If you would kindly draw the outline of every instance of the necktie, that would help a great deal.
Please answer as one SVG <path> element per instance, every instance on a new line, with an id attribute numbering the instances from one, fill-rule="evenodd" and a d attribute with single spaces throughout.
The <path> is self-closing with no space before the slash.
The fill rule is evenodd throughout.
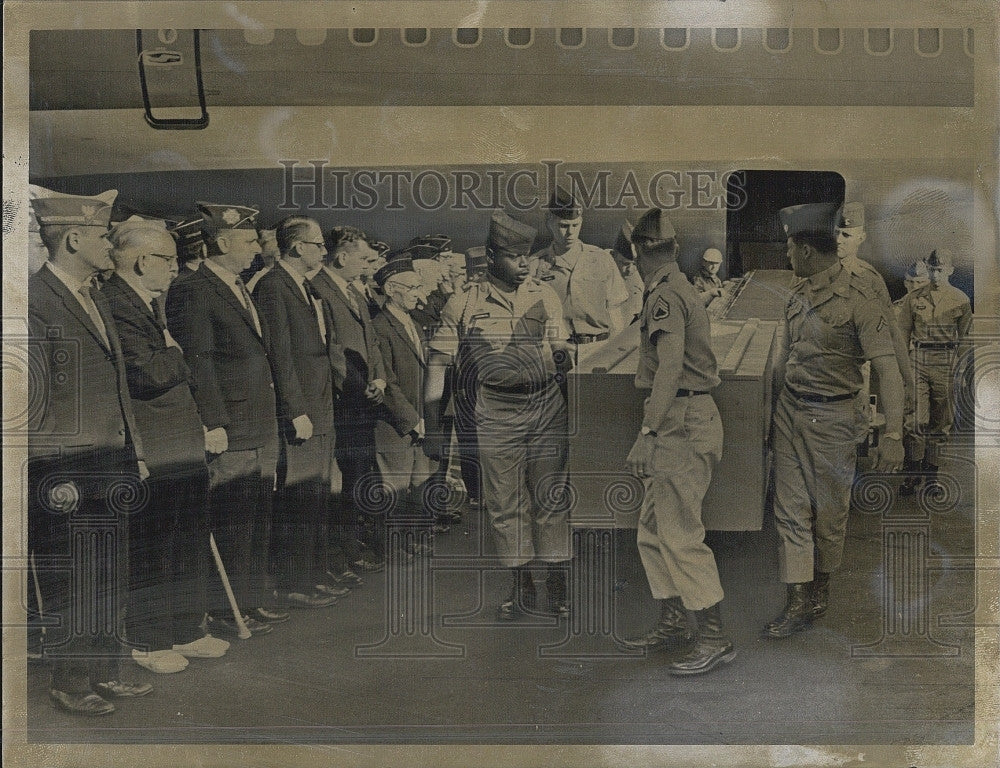
<path id="1" fill-rule="evenodd" d="M 420 358 L 423 359 L 423 350 L 421 338 L 415 323 L 410 316 L 404 315 L 405 319 L 404 324 L 407 330 L 411 340 Z"/>
<path id="2" fill-rule="evenodd" d="M 309 280 L 305 280 L 303 284 L 308 298 L 314 310 L 320 335 L 325 345 L 327 337 L 324 314 L 320 297 L 317 291 Z"/>
<path id="3" fill-rule="evenodd" d="M 235 283 L 241 294 L 244 306 L 248 311 L 252 318 L 254 326 L 259 336 L 263 335 L 258 316 L 254 305 L 242 279 L 237 276 Z"/>
<path id="4" fill-rule="evenodd" d="M 105 323 L 97 307 L 93 292 L 95 290 L 91 281 L 87 281 L 77 290 L 82 299 L 81 303 L 90 318 L 94 324 L 106 347 L 110 348 L 110 344 Z"/>
<path id="5" fill-rule="evenodd" d="M 346 294 L 349 304 L 352 310 L 357 316 L 361 317 L 360 306 L 355 294 L 355 290 L 350 286 L 347 287 Z"/>
<path id="6" fill-rule="evenodd" d="M 167 325 L 166 316 L 162 297 L 157 297 L 152 300 L 152 306 L 155 319 L 161 330 L 165 329 Z"/>

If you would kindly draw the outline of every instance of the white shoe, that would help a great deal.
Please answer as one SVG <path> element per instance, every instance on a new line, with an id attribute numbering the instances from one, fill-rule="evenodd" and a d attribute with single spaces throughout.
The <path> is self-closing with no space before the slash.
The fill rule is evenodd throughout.
<path id="1" fill-rule="evenodd" d="M 186 644 L 177 644 L 173 645 L 173 651 L 185 657 L 192 658 L 218 658 L 223 656 L 230 647 L 230 643 L 224 640 L 207 635 L 196 640 Z"/>
<path id="2" fill-rule="evenodd" d="M 134 661 L 141 666 L 155 673 L 166 674 L 180 672 L 188 666 L 188 660 L 182 655 L 173 650 L 162 650 L 146 652 L 133 649 L 131 654 Z"/>

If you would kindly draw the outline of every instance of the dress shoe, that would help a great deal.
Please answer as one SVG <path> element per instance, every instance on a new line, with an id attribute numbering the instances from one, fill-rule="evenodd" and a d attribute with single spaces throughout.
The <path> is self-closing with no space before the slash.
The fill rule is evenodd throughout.
<path id="1" fill-rule="evenodd" d="M 364 583 L 362 578 L 353 571 L 349 569 L 338 572 L 327 570 L 327 576 L 332 579 L 334 583 L 339 584 L 354 585 L 358 586 Z"/>
<path id="2" fill-rule="evenodd" d="M 331 595 L 325 595 L 317 593 L 289 592 L 284 597 L 288 605 L 295 608 L 319 608 L 331 606 L 337 602 L 338 598 Z"/>
<path id="3" fill-rule="evenodd" d="M 104 698 L 137 698 L 147 695 L 153 691 L 153 686 L 147 683 L 145 684 L 131 683 L 113 680 L 104 682 L 94 683 L 91 686 L 98 695 Z"/>
<path id="4" fill-rule="evenodd" d="M 767 638 L 782 639 L 809 628 L 812 622 L 813 616 L 811 606 L 812 582 L 787 584 L 787 597 L 786 604 L 781 614 L 775 619 L 764 627 L 762 635 Z"/>
<path id="5" fill-rule="evenodd" d="M 114 705 L 110 702 L 105 700 L 95 693 L 84 693 L 76 694 L 68 693 L 51 688 L 49 692 L 50 701 L 58 708 L 72 714 L 91 716 L 109 715 L 115 711 Z"/>
<path id="6" fill-rule="evenodd" d="M 218 658 L 223 656 L 230 647 L 230 643 L 221 639 L 206 635 L 194 641 L 184 644 L 174 644 L 172 650 L 185 657 L 192 658 Z"/>
<path id="7" fill-rule="evenodd" d="M 180 672 L 187 668 L 188 662 L 186 658 L 175 650 L 162 650 L 145 652 L 134 648 L 131 653 L 132 658 L 137 664 L 150 671 L 160 674 L 166 674 Z"/>
<path id="8" fill-rule="evenodd" d="M 523 614 L 535 611 L 537 606 L 537 593 L 531 573 L 528 568 L 519 567 L 512 569 L 513 582 L 510 593 L 505 601 L 501 603 L 497 610 L 498 619 L 506 620 L 512 620 Z"/>
<path id="9" fill-rule="evenodd" d="M 462 520 L 462 515 L 460 511 L 456 510 L 447 510 L 437 515 L 437 521 L 444 524 L 451 524 L 460 523 Z"/>
<path id="10" fill-rule="evenodd" d="M 326 595 L 338 598 L 345 596 L 351 592 L 350 588 L 345 586 L 339 586 L 332 584 L 324 583 L 316 584 L 314 588 L 316 592 L 322 595 Z"/>
<path id="11" fill-rule="evenodd" d="M 249 610 L 249 616 L 260 623 L 271 624 L 282 623 L 290 619 L 290 614 L 286 612 L 273 607 L 264 607 L 263 606 Z"/>
<path id="12" fill-rule="evenodd" d="M 567 575 L 568 565 L 553 563 L 548 566 L 546 578 L 547 606 L 547 612 L 559 618 L 567 618 L 570 614 L 568 594 Z"/>
<path id="13" fill-rule="evenodd" d="M 432 532 L 436 534 L 442 534 L 450 532 L 451 528 L 448 524 L 439 521 L 432 524 Z"/>
<path id="14" fill-rule="evenodd" d="M 385 567 L 385 560 L 369 554 L 365 554 L 359 559 L 353 562 L 353 566 L 359 570 L 370 572 L 378 572 L 383 571 Z"/>
<path id="15" fill-rule="evenodd" d="M 232 618 L 219 618 L 209 617 L 206 627 L 209 632 L 214 635 L 222 635 L 228 637 L 239 637 L 239 629 Z M 254 625 L 260 628 L 255 631 L 251 622 L 249 615 L 243 617 L 248 630 L 253 634 L 265 634 L 271 631 L 271 625 L 254 621 Z"/>
<path id="16" fill-rule="evenodd" d="M 656 651 L 661 650 L 675 650 L 694 641 L 695 637 L 690 627 L 685 609 L 680 598 L 676 597 L 660 600 L 661 608 L 660 618 L 655 626 L 643 636 L 626 640 L 622 643 L 626 648 L 640 650 Z"/>
<path id="17" fill-rule="evenodd" d="M 267 634 L 273 631 L 273 625 L 257 621 L 247 614 L 242 617 L 248 630 L 254 635 L 259 635 Z"/>
<path id="18" fill-rule="evenodd" d="M 729 636 L 723 631 L 720 612 L 720 604 L 718 603 L 712 607 L 694 612 L 698 622 L 697 639 L 695 645 L 681 658 L 668 665 L 667 670 L 670 675 L 687 676 L 707 673 L 720 664 L 729 663 L 738 655 Z"/>

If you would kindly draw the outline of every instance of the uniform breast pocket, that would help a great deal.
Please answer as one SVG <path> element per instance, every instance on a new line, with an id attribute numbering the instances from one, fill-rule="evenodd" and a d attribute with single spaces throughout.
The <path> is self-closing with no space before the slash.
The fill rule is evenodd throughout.
<path id="1" fill-rule="evenodd" d="M 509 343 L 514 330 L 512 320 L 507 318 L 496 318 L 489 317 L 477 319 L 474 324 L 470 325 L 469 332 L 470 339 L 495 351 L 504 349 Z"/>

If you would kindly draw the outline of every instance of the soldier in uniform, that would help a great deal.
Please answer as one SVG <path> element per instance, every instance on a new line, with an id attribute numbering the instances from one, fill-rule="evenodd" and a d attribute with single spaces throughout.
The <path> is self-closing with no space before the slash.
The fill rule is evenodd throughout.
<path id="1" fill-rule="evenodd" d="M 629 299 L 629 292 L 614 261 L 605 250 L 582 242 L 579 238 L 583 220 L 582 208 L 571 194 L 558 186 L 549 200 L 546 224 L 553 239 L 550 245 L 532 255 L 529 260 L 530 275 L 539 281 L 547 283 L 556 293 L 563 305 L 565 323 L 570 332 L 569 340 L 574 344 L 581 345 L 603 342 L 624 328 L 627 318 L 623 318 L 623 306 Z"/>
<path id="2" fill-rule="evenodd" d="M 702 298 L 704 305 L 708 306 L 714 298 L 722 295 L 724 288 L 724 282 L 717 276 L 723 259 L 722 254 L 718 249 L 710 248 L 703 253 L 699 272 L 693 279 L 692 283 Z"/>
<path id="3" fill-rule="evenodd" d="M 711 392 L 720 383 L 716 361 L 710 345 L 710 322 L 702 300 L 677 266 L 678 245 L 675 231 L 664 210 L 653 208 L 640 219 L 632 233 L 638 267 L 647 287 L 641 322 L 640 358 L 635 383 L 638 388 L 651 390 L 645 404 L 642 428 L 627 458 L 630 470 L 644 481 L 645 494 L 637 531 L 637 544 L 653 597 L 661 602 L 661 617 L 655 627 L 643 637 L 625 642 L 629 647 L 684 652 L 667 667 L 672 675 L 702 674 L 736 657 L 736 651 L 721 624 L 720 605 L 723 595 L 714 555 L 704 541 L 705 531 L 702 521 L 702 502 L 722 453 L 724 429 Z M 697 619 L 697 631 L 691 628 L 686 611 L 693 611 Z"/>
<path id="4" fill-rule="evenodd" d="M 779 578 L 787 584 L 787 601 L 780 615 L 764 627 L 764 637 L 782 638 L 807 628 L 828 609 L 830 575 L 841 565 L 856 458 L 856 446 L 868 431 L 868 415 L 857 396 L 863 382 L 861 367 L 867 359 L 880 377 L 887 426 L 874 459 L 879 472 L 897 471 L 902 461 L 902 384 L 890 334 L 891 310 L 872 289 L 871 284 L 838 261 L 835 228 L 839 206 L 825 203 L 791 206 L 778 213 L 786 235 L 788 255 L 798 280 L 786 308 L 784 342 L 778 363 L 778 381 L 783 384 L 776 402 L 772 431 L 775 470 L 775 520 L 780 539 Z"/>
<path id="5" fill-rule="evenodd" d="M 483 500 L 493 531 L 499 560 L 512 572 L 511 593 L 498 609 L 500 619 L 513 619 L 523 611 L 535 609 L 537 595 L 529 566 L 535 559 L 546 563 L 548 611 L 561 616 L 568 615 L 567 562 L 570 558 L 568 516 L 564 495 L 568 455 L 567 408 L 556 377 L 560 369 L 566 369 L 571 358 L 559 299 L 548 286 L 530 278 L 527 258 L 536 230 L 498 211 L 491 219 L 486 249 L 488 265 L 486 278 L 451 298 L 442 313 L 441 327 L 431 341 L 425 413 L 432 419 L 443 394 L 447 365 L 465 345 L 476 377 L 477 395 L 475 412 L 484 485 Z M 439 425 L 428 422 L 429 456 L 441 456 Z"/>
<path id="6" fill-rule="evenodd" d="M 629 325 L 638 317 L 642 310 L 645 287 L 642 279 L 635 265 L 635 254 L 631 239 L 633 225 L 626 219 L 620 228 L 611 253 L 629 293 L 629 298 L 622 306 L 622 314 L 625 325 Z"/>
<path id="7" fill-rule="evenodd" d="M 950 285 L 948 279 L 954 270 L 952 253 L 943 249 L 933 251 L 927 261 L 930 283 L 908 294 L 903 300 L 900 312 L 900 326 L 903 337 L 910 345 L 916 384 L 916 400 L 913 426 L 906 434 L 907 461 L 906 468 L 912 474 L 905 479 L 900 491 L 901 495 L 912 495 L 922 479 L 933 480 L 938 470 L 938 452 L 951 430 L 954 419 L 954 409 L 952 383 L 956 350 L 968 334 L 972 321 L 972 311 L 969 299 L 961 290 Z"/>
<path id="8" fill-rule="evenodd" d="M 149 476 L 132 408 L 121 347 L 109 305 L 93 283 L 96 273 L 114 267 L 109 255 L 108 226 L 116 190 L 93 197 L 57 194 L 35 186 L 31 203 L 49 258 L 28 281 L 29 349 L 38 374 L 29 377 L 30 409 L 28 427 L 28 543 L 38 568 L 36 573 L 46 615 L 60 617 L 60 626 L 52 628 L 45 651 L 53 656 L 49 698 L 55 706 L 73 714 L 93 716 L 113 713 L 116 707 L 107 699 L 136 697 L 151 693 L 152 685 L 125 683 L 120 677 L 127 564 L 127 513 L 122 496 L 139 492 L 138 481 Z M 96 547 L 93 541 L 110 540 L 108 547 Z"/>

